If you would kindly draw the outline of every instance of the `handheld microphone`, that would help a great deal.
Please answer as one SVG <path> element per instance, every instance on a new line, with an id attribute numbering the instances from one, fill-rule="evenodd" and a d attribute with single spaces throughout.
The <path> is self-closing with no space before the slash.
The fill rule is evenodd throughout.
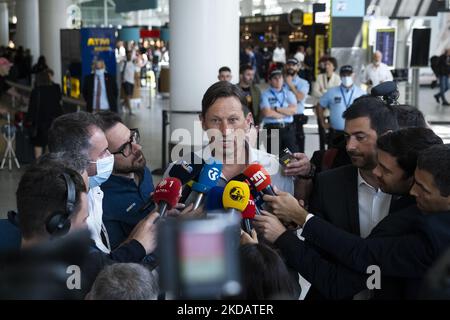
<path id="1" fill-rule="evenodd" d="M 176 206 L 181 196 L 181 191 L 182 187 L 180 179 L 174 178 L 170 178 L 170 177 L 162 180 L 157 186 L 153 195 L 153 200 L 158 204 L 159 208 L 159 212 L 161 217 L 165 216 L 167 210 L 169 210 Z"/>
<path id="2" fill-rule="evenodd" d="M 184 160 L 180 160 L 173 164 L 173 165 L 168 174 L 169 177 L 174 177 L 179 179 L 183 185 L 187 184 L 188 182 L 192 180 L 196 180 L 204 165 L 203 163 L 199 164 L 195 163 L 190 164 Z"/>
<path id="3" fill-rule="evenodd" d="M 256 213 L 257 215 L 261 215 L 261 213 L 262 207 L 264 203 L 261 193 L 257 191 L 257 190 L 253 183 L 242 173 L 238 175 L 229 180 L 233 180 L 240 181 L 247 183 L 249 186 L 251 195 L 255 204 L 256 209 Z"/>
<path id="4" fill-rule="evenodd" d="M 250 165 L 244 170 L 244 174 L 254 185 L 258 192 L 262 192 L 263 194 L 272 195 L 272 196 L 276 195 L 271 184 L 271 180 L 270 176 L 267 172 L 262 165 L 255 163 Z"/>
<path id="5" fill-rule="evenodd" d="M 224 209 L 222 199 L 223 197 L 224 187 L 218 186 L 214 186 L 214 187 L 210 189 L 206 197 L 206 201 L 205 206 L 207 212 L 217 210 L 222 210 Z"/>
<path id="6" fill-rule="evenodd" d="M 192 186 L 192 192 L 186 202 L 186 206 L 194 202 L 193 210 L 197 209 L 200 205 L 202 201 L 204 196 L 212 187 L 216 186 L 221 174 L 222 170 L 222 163 L 214 162 L 210 163 L 206 163 L 203 167 L 199 175 L 198 182 L 194 182 Z"/>
<path id="7" fill-rule="evenodd" d="M 230 213 L 236 213 L 236 210 L 240 212 L 244 211 L 248 204 L 250 196 L 250 192 L 248 184 L 244 182 L 237 181 L 231 180 L 233 181 L 229 181 L 224 190 L 223 197 L 222 197 L 224 209 L 228 209 Z"/>
<path id="8" fill-rule="evenodd" d="M 244 231 L 251 235 L 253 228 L 251 221 L 255 218 L 256 208 L 255 203 L 252 196 L 250 195 L 249 201 L 247 206 L 245 209 L 242 213 L 242 222 Z"/>

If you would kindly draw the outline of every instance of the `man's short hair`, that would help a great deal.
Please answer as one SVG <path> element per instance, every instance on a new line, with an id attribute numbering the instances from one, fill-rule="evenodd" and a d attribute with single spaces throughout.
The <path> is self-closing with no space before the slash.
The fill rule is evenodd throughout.
<path id="1" fill-rule="evenodd" d="M 417 163 L 418 153 L 434 145 L 444 144 L 443 143 L 442 139 L 438 136 L 429 128 L 422 128 L 406 128 L 393 132 L 389 132 L 380 136 L 377 141 L 377 147 L 378 149 L 386 152 L 396 158 L 396 162 L 405 173 L 409 177 L 413 176 Z"/>
<path id="2" fill-rule="evenodd" d="M 241 75 L 245 73 L 245 71 L 249 70 L 253 71 L 253 69 L 251 65 L 249 64 L 244 64 L 240 66 L 239 72 Z"/>
<path id="3" fill-rule="evenodd" d="M 225 66 L 221 67 L 219 70 L 219 74 L 222 72 L 230 72 L 231 74 L 231 69 L 229 67 Z"/>
<path id="4" fill-rule="evenodd" d="M 86 192 L 86 187 L 82 178 L 79 173 L 69 168 L 64 167 L 62 164 L 52 163 L 51 165 L 41 164 L 35 164 L 28 168 L 20 180 L 16 194 L 19 221 L 19 225 L 23 238 L 28 239 L 36 237 L 43 237 L 48 235 L 46 225 L 51 216 L 56 212 L 66 212 L 67 194 L 67 186 L 64 178 L 63 173 L 69 175 L 73 182 L 75 187 L 75 200 L 73 212 L 77 212 L 80 208 L 80 196 L 82 192 Z"/>
<path id="5" fill-rule="evenodd" d="M 417 165 L 418 169 L 426 171 L 433 176 L 435 185 L 437 186 L 440 192 L 441 196 L 446 197 L 450 195 L 450 147 L 449 143 L 440 145 L 433 146 L 423 151 L 419 154 L 418 161 Z"/>
<path id="6" fill-rule="evenodd" d="M 376 131 L 378 136 L 390 130 L 398 130 L 398 123 L 394 112 L 389 108 L 385 104 L 385 103 L 378 98 L 369 96 L 364 96 L 355 100 L 349 108 L 343 113 L 343 117 L 346 121 L 353 120 L 358 118 L 365 117 L 369 118 L 370 122 L 371 128 Z"/>
<path id="7" fill-rule="evenodd" d="M 92 134 L 91 129 L 95 127 L 101 128 L 97 120 L 93 114 L 85 112 L 77 112 L 75 113 L 69 113 L 56 118 L 53 122 L 48 133 L 48 146 L 50 152 L 63 152 L 70 151 L 74 153 L 87 154 L 90 148 L 90 138 Z"/>
<path id="8" fill-rule="evenodd" d="M 61 164 L 65 167 L 69 168 L 76 171 L 81 174 L 84 170 L 85 171 L 89 164 L 89 159 L 86 154 L 81 154 L 68 151 L 69 152 L 62 152 L 48 153 L 43 155 L 38 159 L 37 163 L 41 165 L 46 165 L 50 166 L 54 164 L 54 163 Z"/>
<path id="9" fill-rule="evenodd" d="M 222 98 L 233 97 L 237 98 L 240 102 L 242 106 L 245 117 L 250 112 L 248 108 L 246 96 L 240 87 L 226 81 L 218 81 L 207 89 L 202 99 L 202 115 L 204 118 L 208 110 L 216 101 L 218 99 Z"/>
<path id="10" fill-rule="evenodd" d="M 428 126 L 424 117 L 423 113 L 418 109 L 408 105 L 393 105 L 392 108 L 396 114 L 399 127 L 402 128 L 418 127 L 427 128 Z"/>
<path id="11" fill-rule="evenodd" d="M 150 271 L 143 266 L 135 263 L 117 263 L 106 267 L 100 272 L 96 279 L 88 296 L 89 299 L 94 300 L 156 300 L 159 292 L 157 277 Z"/>
<path id="12" fill-rule="evenodd" d="M 103 131 L 106 131 L 110 129 L 118 123 L 123 123 L 123 121 L 121 117 L 116 113 L 111 111 L 100 111 L 95 114 L 95 116 L 98 120 L 99 124 Z"/>

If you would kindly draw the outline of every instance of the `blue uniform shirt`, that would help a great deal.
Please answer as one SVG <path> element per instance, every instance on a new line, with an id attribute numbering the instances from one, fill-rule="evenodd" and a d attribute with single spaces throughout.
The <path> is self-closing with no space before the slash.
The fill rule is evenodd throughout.
<path id="1" fill-rule="evenodd" d="M 107 181 L 101 185 L 101 189 L 104 193 L 103 202 L 103 221 L 108 232 L 111 247 L 115 248 L 123 242 L 129 235 L 132 230 L 138 222 L 148 215 L 149 212 L 154 209 L 154 205 L 144 212 L 139 212 L 139 210 L 149 199 L 150 193 L 154 191 L 154 187 L 151 174 L 148 168 L 145 166 L 143 178 L 140 181 L 139 186 L 135 184 L 135 180 L 123 176 L 111 175 Z"/>
<path id="2" fill-rule="evenodd" d="M 270 87 L 262 93 L 261 98 L 260 109 L 262 110 L 268 108 L 272 108 L 276 107 L 281 108 L 287 108 L 291 104 L 298 104 L 295 95 L 289 90 L 283 87 L 280 91 L 276 91 L 274 88 Z M 266 124 L 289 123 L 293 123 L 293 116 L 287 116 L 279 119 L 277 119 L 270 117 L 264 117 L 262 121 Z"/>
<path id="3" fill-rule="evenodd" d="M 295 86 L 296 90 L 303 93 L 305 97 L 301 100 L 297 102 L 297 114 L 303 114 L 304 112 L 304 106 L 310 87 L 309 82 L 296 75 L 292 80 L 294 86 Z M 284 85 L 283 85 L 285 89 L 290 91 L 289 87 L 285 82 Z"/>
<path id="4" fill-rule="evenodd" d="M 342 116 L 345 110 L 352 104 L 354 100 L 361 96 L 367 94 L 362 89 L 354 85 L 349 89 L 346 88 L 342 86 L 333 87 L 328 90 L 320 99 L 320 106 L 324 109 L 328 108 L 330 111 L 330 124 L 332 129 L 343 131 L 345 126 L 345 121 Z"/>

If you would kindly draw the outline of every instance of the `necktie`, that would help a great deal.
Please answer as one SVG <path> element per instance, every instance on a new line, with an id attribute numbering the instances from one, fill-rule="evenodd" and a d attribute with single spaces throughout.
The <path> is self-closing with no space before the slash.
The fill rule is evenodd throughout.
<path id="1" fill-rule="evenodd" d="M 97 87 L 95 103 L 95 111 L 99 111 L 100 110 L 100 106 L 101 90 L 101 83 L 100 76 L 97 75 Z"/>

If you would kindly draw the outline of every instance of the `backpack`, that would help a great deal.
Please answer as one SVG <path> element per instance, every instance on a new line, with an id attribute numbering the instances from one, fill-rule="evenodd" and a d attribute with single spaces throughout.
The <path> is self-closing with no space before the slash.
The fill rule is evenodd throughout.
<path id="1" fill-rule="evenodd" d="M 432 70 L 437 77 L 439 77 L 440 74 L 439 69 L 439 56 L 435 56 L 437 55 L 430 57 L 430 65 Z"/>

